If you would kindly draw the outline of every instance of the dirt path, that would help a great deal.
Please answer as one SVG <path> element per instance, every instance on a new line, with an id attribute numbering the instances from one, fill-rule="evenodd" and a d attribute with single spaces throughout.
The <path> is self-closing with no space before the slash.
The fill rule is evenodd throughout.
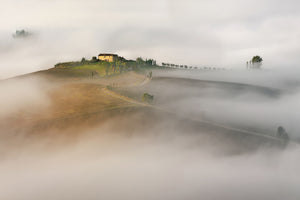
<path id="1" fill-rule="evenodd" d="M 145 103 L 140 102 L 128 97 L 122 95 L 118 93 L 112 91 L 105 88 L 103 88 L 102 87 L 101 92 L 106 93 L 104 94 L 111 96 L 109 97 L 117 98 L 124 101 L 134 104 L 141 105 L 139 106 L 154 107 L 150 105 Z"/>

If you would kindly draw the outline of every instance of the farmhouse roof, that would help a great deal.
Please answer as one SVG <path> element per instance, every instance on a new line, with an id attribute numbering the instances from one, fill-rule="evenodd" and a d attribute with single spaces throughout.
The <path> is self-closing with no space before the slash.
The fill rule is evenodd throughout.
<path id="1" fill-rule="evenodd" d="M 97 55 L 99 56 L 119 56 L 116 54 L 109 54 L 106 53 L 102 54 Z"/>

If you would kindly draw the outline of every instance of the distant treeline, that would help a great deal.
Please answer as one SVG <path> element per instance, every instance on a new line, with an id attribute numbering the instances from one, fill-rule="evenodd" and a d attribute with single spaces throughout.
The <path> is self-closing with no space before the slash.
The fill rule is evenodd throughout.
<path id="1" fill-rule="evenodd" d="M 139 57 L 135 60 L 128 60 L 122 57 L 118 57 L 116 61 L 115 62 L 111 62 L 100 60 L 96 57 L 95 56 L 90 60 L 88 60 L 84 58 L 81 59 L 81 61 L 76 61 L 59 63 L 55 65 L 55 68 L 66 68 L 77 67 L 85 65 L 94 65 L 96 64 L 105 67 L 106 71 L 108 71 L 110 67 L 111 68 L 112 68 L 114 72 L 117 68 L 119 70 L 117 71 L 134 70 L 147 69 L 153 67 L 159 68 L 161 67 L 165 67 L 183 69 L 190 69 L 211 70 L 225 70 L 225 68 L 209 67 L 208 66 L 200 67 L 196 66 L 180 65 L 168 63 L 162 63 L 162 66 L 157 65 L 156 60 L 152 59 L 144 59 L 140 57 Z"/>
<path id="2" fill-rule="evenodd" d="M 16 30 L 16 32 L 12 35 L 14 39 L 15 38 L 25 38 L 31 35 L 32 34 L 27 31 L 23 29 L 21 30 Z"/>
<path id="3" fill-rule="evenodd" d="M 192 66 L 184 65 L 180 65 L 169 63 L 164 63 L 163 61 L 162 66 L 165 67 L 173 68 L 184 69 L 195 69 L 210 70 L 225 70 L 225 68 L 210 67 L 204 66 L 205 67 Z"/>

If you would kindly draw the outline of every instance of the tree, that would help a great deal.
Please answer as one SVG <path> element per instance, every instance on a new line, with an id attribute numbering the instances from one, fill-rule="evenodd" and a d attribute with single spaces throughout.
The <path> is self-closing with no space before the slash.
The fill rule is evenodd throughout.
<path id="1" fill-rule="evenodd" d="M 155 65 L 156 63 L 157 62 L 153 59 L 146 59 L 145 64 L 150 65 Z"/>
<path id="2" fill-rule="evenodd" d="M 113 74 L 115 74 L 116 70 L 116 65 L 117 67 L 116 62 L 112 62 L 111 65 L 113 70 Z"/>
<path id="3" fill-rule="evenodd" d="M 136 60 L 136 63 L 139 65 L 144 65 L 145 63 L 145 61 L 140 57 L 139 56 Z"/>
<path id="4" fill-rule="evenodd" d="M 85 63 L 86 61 L 87 60 L 83 57 L 81 60 L 81 63 Z"/>
<path id="5" fill-rule="evenodd" d="M 103 63 L 103 64 L 105 68 L 106 76 L 108 76 L 109 69 L 110 67 L 110 63 L 106 61 Z"/>
<path id="6" fill-rule="evenodd" d="M 123 66 L 121 61 L 116 61 L 116 66 L 118 67 L 119 71 L 119 73 L 122 73 L 123 69 Z"/>
<path id="7" fill-rule="evenodd" d="M 21 30 L 16 30 L 15 34 L 13 34 L 13 38 L 24 38 L 30 36 L 30 33 L 26 31 L 23 29 Z"/>
<path id="8" fill-rule="evenodd" d="M 252 59 L 253 64 L 254 63 L 258 62 L 262 62 L 264 60 L 259 56 L 254 56 Z"/>
<path id="9" fill-rule="evenodd" d="M 289 139 L 289 137 L 287 133 L 283 127 L 281 126 L 279 126 L 277 130 L 277 137 L 282 139 L 287 140 Z"/>
<path id="10" fill-rule="evenodd" d="M 130 71 L 131 70 L 136 70 L 137 66 L 137 62 L 136 62 L 132 61 L 134 62 L 129 62 Z"/>
<path id="11" fill-rule="evenodd" d="M 153 101 L 154 97 L 154 96 L 147 93 L 144 93 L 142 99 L 144 101 L 150 103 Z"/>
<path id="12" fill-rule="evenodd" d="M 97 57 L 93 56 L 91 62 L 94 63 L 98 61 Z"/>
<path id="13" fill-rule="evenodd" d="M 251 61 L 254 68 L 260 68 L 262 64 L 263 59 L 259 56 L 257 55 L 258 56 L 254 56 Z"/>
<path id="14" fill-rule="evenodd" d="M 126 71 L 129 71 L 130 69 L 130 63 L 129 62 L 125 62 L 124 65 Z"/>

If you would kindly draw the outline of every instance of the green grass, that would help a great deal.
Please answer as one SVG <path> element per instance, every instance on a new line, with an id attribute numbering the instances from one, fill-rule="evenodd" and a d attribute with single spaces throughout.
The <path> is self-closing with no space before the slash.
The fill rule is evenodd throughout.
<path id="1" fill-rule="evenodd" d="M 75 67 L 69 68 L 71 70 L 86 70 L 91 72 L 93 71 L 98 73 L 98 76 L 103 77 L 106 75 L 105 68 L 103 65 L 95 64 L 89 64 L 87 65 L 83 65 Z M 110 69 L 108 74 L 111 74 L 112 73 L 112 69 Z"/>
<path id="2" fill-rule="evenodd" d="M 79 66 L 68 68 L 69 69 L 73 71 L 86 71 L 90 73 L 91 74 L 92 72 L 96 72 L 98 77 L 105 77 L 106 75 L 106 70 L 104 64 L 94 63 L 96 64 L 84 64 Z M 108 76 L 120 74 L 120 70 L 119 67 L 116 67 L 115 72 L 115 74 L 112 67 L 109 67 L 108 74 Z"/>
<path id="3" fill-rule="evenodd" d="M 116 65 L 115 72 L 113 67 L 111 66 L 108 67 L 108 71 L 106 71 L 107 67 L 107 64 L 112 65 L 105 62 L 71 62 L 67 63 L 60 63 L 56 65 L 55 66 L 55 67 L 50 69 L 43 73 L 53 75 L 57 77 L 62 77 L 62 78 L 66 77 L 77 78 L 100 78 L 104 77 L 109 76 L 119 75 L 121 71 L 119 67 L 121 65 Z M 160 67 L 159 66 L 143 65 L 136 67 L 134 63 L 130 66 L 128 66 L 128 64 L 126 69 L 123 62 L 123 67 L 122 72 L 130 71 L 132 70 L 140 74 L 146 75 L 151 71 L 155 69 L 159 69 Z"/>
<path id="4" fill-rule="evenodd" d="M 57 77 L 84 77 L 88 78 L 92 77 L 97 78 L 104 77 L 106 76 L 106 72 L 105 67 L 103 64 L 96 63 L 94 64 L 84 64 L 77 66 L 72 66 L 62 67 L 52 68 L 44 72 L 46 74 L 53 75 Z M 112 67 L 109 67 L 108 74 L 108 76 L 116 75 L 120 74 L 118 66 L 116 69 L 114 74 L 113 69 Z"/>

